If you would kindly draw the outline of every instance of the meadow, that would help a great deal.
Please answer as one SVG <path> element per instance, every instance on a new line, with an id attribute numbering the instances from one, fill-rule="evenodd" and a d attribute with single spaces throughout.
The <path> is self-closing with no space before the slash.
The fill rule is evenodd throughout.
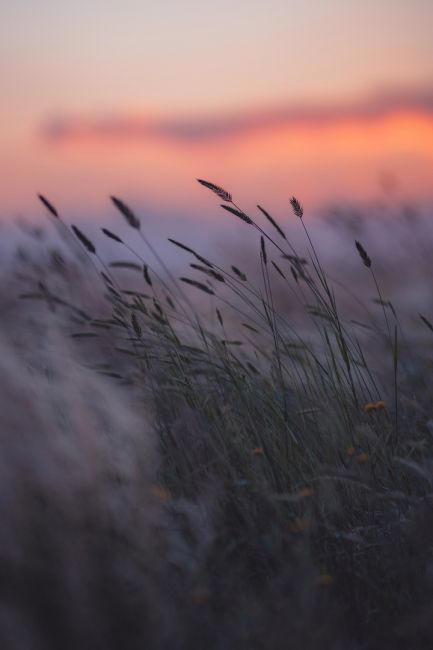
<path id="1" fill-rule="evenodd" d="M 433 419 L 432 415 L 433 303 L 430 292 L 429 232 L 413 208 L 405 207 L 400 220 L 387 217 L 380 226 L 390 239 L 379 247 L 358 213 L 333 213 L 332 228 L 346 228 L 346 262 L 324 260 L 300 199 L 288 200 L 291 233 L 263 206 L 248 214 L 224 188 L 201 179 L 199 189 L 220 203 L 222 215 L 255 233 L 256 248 L 237 260 L 215 260 L 186 241 L 170 241 L 184 263 L 180 275 L 160 256 L 138 214 L 120 198 L 110 197 L 126 229 L 102 228 L 96 242 L 82 227 L 69 223 L 47 197 L 39 196 L 57 238 L 34 253 L 35 243 L 20 247 L 3 275 L 2 306 L 1 476 L 0 591 L 0 644 L 2 648 L 118 648 L 205 649 L 245 648 L 344 649 L 430 648 L 433 634 Z M 104 256 L 104 240 L 119 250 L 113 260 Z"/>

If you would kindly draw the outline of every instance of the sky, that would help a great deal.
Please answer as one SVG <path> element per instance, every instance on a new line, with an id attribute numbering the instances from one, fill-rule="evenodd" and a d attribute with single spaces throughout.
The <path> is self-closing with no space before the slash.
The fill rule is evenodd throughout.
<path id="1" fill-rule="evenodd" d="M 36 192 L 45 193 L 63 212 L 102 219 L 108 209 L 107 196 L 115 193 L 141 209 L 172 217 L 195 213 L 211 220 L 218 205 L 194 181 L 199 176 L 227 187 L 248 207 L 259 202 L 279 211 L 287 210 L 288 200 L 294 193 L 313 211 L 340 200 L 363 201 L 379 195 L 384 176 L 396 178 L 402 200 L 430 201 L 433 197 L 433 38 L 433 2 L 429 0 L 246 0 L 209 2 L 205 0 L 67 0 L 2 0 L 0 7 L 0 219 L 18 215 L 39 217 L 41 210 L 35 199 Z"/>

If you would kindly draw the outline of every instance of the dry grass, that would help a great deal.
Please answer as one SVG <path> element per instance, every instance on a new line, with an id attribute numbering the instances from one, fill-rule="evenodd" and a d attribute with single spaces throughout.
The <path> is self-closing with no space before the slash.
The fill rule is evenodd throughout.
<path id="1" fill-rule="evenodd" d="M 2 412 L 3 446 L 0 505 L 5 523 L 0 539 L 0 564 L 3 575 L 0 614 L 1 647 L 70 648 L 428 648 L 431 640 L 433 447 L 430 319 L 400 312 L 381 286 L 380 262 L 358 242 L 352 252 L 373 292 L 374 310 L 353 285 L 342 289 L 344 277 L 331 278 L 315 246 L 304 209 L 295 197 L 290 202 L 306 244 L 300 250 L 274 217 L 258 205 L 264 224 L 237 205 L 230 193 L 210 181 L 198 181 L 227 203 L 223 207 L 259 233 L 256 281 L 252 281 L 238 260 L 227 266 L 200 254 L 187 242 L 171 242 L 193 259 L 190 277 L 175 278 L 143 234 L 140 220 L 121 199 L 112 199 L 132 230 L 130 239 L 103 228 L 103 234 L 135 257 L 107 264 L 94 254 L 97 248 L 76 226 L 73 230 L 93 261 L 79 260 L 74 241 L 62 253 L 63 264 L 20 259 L 20 302 L 11 299 L 4 313 Z M 68 228 L 55 207 L 41 197 L 51 216 Z M 296 307 L 296 319 L 281 306 L 286 295 Z"/>

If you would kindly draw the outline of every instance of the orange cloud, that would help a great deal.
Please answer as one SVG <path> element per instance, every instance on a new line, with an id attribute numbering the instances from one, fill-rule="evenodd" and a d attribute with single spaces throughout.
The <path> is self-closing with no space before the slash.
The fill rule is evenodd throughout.
<path id="1" fill-rule="evenodd" d="M 310 210 L 341 199 L 364 200 L 377 196 L 382 172 L 390 171 L 398 181 L 397 193 L 403 200 L 432 201 L 431 172 L 433 161 L 433 91 L 425 90 L 376 95 L 356 103 L 327 106 L 280 107 L 263 111 L 248 111 L 211 117 L 177 119 L 128 116 L 108 120 L 68 118 L 60 122 L 49 121 L 42 130 L 43 138 L 0 152 L 0 174 L 3 180 L 0 190 L 0 206 L 4 212 L 20 209 L 34 209 L 35 193 L 42 191 L 61 207 L 103 213 L 106 208 L 105 196 L 114 193 L 136 203 L 144 202 L 150 210 L 165 210 L 170 214 L 198 212 L 203 215 L 215 214 L 217 207 L 206 193 L 199 189 L 194 179 L 198 176 L 214 181 L 232 191 L 247 207 L 256 200 L 272 210 L 286 210 L 289 195 L 296 194 Z"/>
<path id="2" fill-rule="evenodd" d="M 368 124 L 396 114 L 415 113 L 433 118 L 433 88 L 421 88 L 417 89 L 382 92 L 362 99 L 356 102 L 327 105 L 312 104 L 296 105 L 281 105 L 258 110 L 247 110 L 211 116 L 193 116 L 185 118 L 120 115 L 105 117 L 62 117 L 50 119 L 42 126 L 42 136 L 52 142 L 114 142 L 149 141 L 153 140 L 174 144 L 207 144 L 229 138 L 234 139 L 254 133 L 269 132 L 281 127 L 313 128 L 327 127 L 349 122 L 357 122 Z"/>

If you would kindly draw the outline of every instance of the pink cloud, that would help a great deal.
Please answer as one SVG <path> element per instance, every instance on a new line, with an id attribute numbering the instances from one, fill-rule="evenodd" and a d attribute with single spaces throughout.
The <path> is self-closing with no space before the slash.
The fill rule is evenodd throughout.
<path id="1" fill-rule="evenodd" d="M 366 97 L 356 102 L 338 103 L 329 105 L 311 104 L 287 104 L 256 110 L 247 110 L 211 116 L 205 115 L 182 118 L 172 117 L 135 117 L 120 114 L 108 117 L 81 117 L 67 116 L 48 119 L 41 129 L 44 138 L 53 142 L 71 141 L 90 137 L 99 141 L 162 140 L 174 143 L 206 143 L 213 140 L 225 138 L 232 138 L 253 132 L 262 131 L 281 126 L 324 126 L 348 120 L 370 121 L 400 112 L 415 112 L 433 116 L 433 88 L 428 87 L 409 90 L 405 89 L 378 93 Z"/>

